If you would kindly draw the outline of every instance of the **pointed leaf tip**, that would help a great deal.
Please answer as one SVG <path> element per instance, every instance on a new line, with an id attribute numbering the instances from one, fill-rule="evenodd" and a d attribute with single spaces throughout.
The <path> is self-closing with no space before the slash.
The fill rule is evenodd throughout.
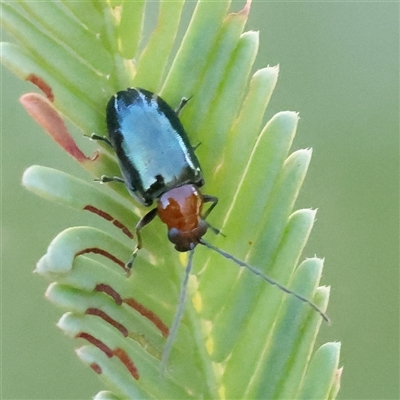
<path id="1" fill-rule="evenodd" d="M 109 391 L 101 391 L 94 396 L 94 400 L 121 400 L 121 398 L 117 396 L 113 393 Z"/>
<path id="2" fill-rule="evenodd" d="M 301 392 L 298 398 L 307 400 L 314 399 L 328 398 L 329 395 L 337 382 L 337 377 L 339 357 L 341 344 L 340 342 L 328 342 L 323 345 L 315 352 L 308 369 Z"/>
<path id="3" fill-rule="evenodd" d="M 250 12 L 252 1 L 253 0 L 247 0 L 245 5 L 239 12 L 230 14 L 228 15 L 242 15 L 247 18 Z"/>
<path id="4" fill-rule="evenodd" d="M 28 93 L 21 96 L 20 101 L 30 116 L 67 152 L 79 162 L 82 163 L 93 160 L 97 157 L 97 152 L 92 158 L 88 157 L 80 150 L 75 141 L 69 133 L 64 121 L 49 100 L 40 94 L 34 93 Z"/>

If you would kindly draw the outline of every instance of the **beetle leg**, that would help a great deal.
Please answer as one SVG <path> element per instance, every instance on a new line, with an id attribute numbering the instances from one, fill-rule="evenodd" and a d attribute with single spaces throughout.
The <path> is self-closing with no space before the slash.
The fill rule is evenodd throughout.
<path id="1" fill-rule="evenodd" d="M 136 225 L 135 229 L 137 240 L 137 244 L 135 250 L 134 250 L 130 259 L 126 264 L 126 268 L 129 270 L 131 269 L 134 261 L 137 256 L 138 251 L 142 248 L 142 240 L 141 236 L 140 231 L 154 219 L 158 212 L 157 208 L 154 208 L 146 214 L 140 219 Z"/>
<path id="2" fill-rule="evenodd" d="M 103 141 L 112 147 L 112 145 L 110 141 L 107 137 L 103 136 L 100 136 L 94 133 L 90 134 L 92 135 L 84 135 L 92 140 L 101 141 Z"/>
<path id="3" fill-rule="evenodd" d="M 125 182 L 122 178 L 115 176 L 111 177 L 103 175 L 98 179 L 95 179 L 94 181 L 102 183 L 115 182 L 119 182 L 123 183 Z"/>
<path id="4" fill-rule="evenodd" d="M 197 145 L 193 146 L 192 147 L 193 151 L 196 151 L 198 147 L 203 143 L 199 142 Z"/>
<path id="5" fill-rule="evenodd" d="M 214 233 L 215 234 L 217 235 L 220 234 L 225 237 L 225 236 L 221 231 L 210 224 L 209 222 L 205 221 L 206 225 L 207 223 L 208 228 L 210 228 Z"/>
<path id="6" fill-rule="evenodd" d="M 202 216 L 202 218 L 203 220 L 207 218 L 207 217 L 217 204 L 218 203 L 218 199 L 216 196 L 208 195 L 203 195 L 203 199 L 204 203 L 210 202 L 213 203 L 205 212 Z"/>
<path id="7" fill-rule="evenodd" d="M 206 218 L 218 203 L 218 198 L 215 196 L 207 195 L 203 195 L 203 199 L 204 203 L 208 202 L 212 202 L 213 203 L 205 212 L 202 216 L 202 219 L 205 220 Z M 216 228 L 206 221 L 205 221 L 209 228 L 216 234 L 220 234 L 223 236 L 225 236 L 220 230 Z"/>
<path id="8" fill-rule="evenodd" d="M 175 111 L 175 113 L 176 113 L 178 117 L 180 113 L 183 108 L 189 101 L 192 97 L 192 96 L 188 98 L 182 97 L 184 98 L 182 98 L 180 103 L 178 107 Z"/>

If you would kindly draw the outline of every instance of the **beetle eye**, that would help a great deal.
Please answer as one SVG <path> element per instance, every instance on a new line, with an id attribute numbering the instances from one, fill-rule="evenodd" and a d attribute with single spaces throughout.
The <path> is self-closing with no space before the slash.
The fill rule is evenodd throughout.
<path id="1" fill-rule="evenodd" d="M 175 243 L 175 248 L 176 250 L 181 252 L 185 252 L 191 249 L 190 245 L 187 234 L 176 228 L 172 228 L 168 230 L 168 238 L 174 245 Z"/>
<path id="2" fill-rule="evenodd" d="M 202 236 L 206 233 L 208 226 L 205 221 L 201 220 L 196 228 L 192 230 L 188 231 L 183 231 L 176 228 L 172 228 L 168 230 L 168 239 L 174 244 L 177 251 L 184 252 L 191 250 L 198 244 Z"/>

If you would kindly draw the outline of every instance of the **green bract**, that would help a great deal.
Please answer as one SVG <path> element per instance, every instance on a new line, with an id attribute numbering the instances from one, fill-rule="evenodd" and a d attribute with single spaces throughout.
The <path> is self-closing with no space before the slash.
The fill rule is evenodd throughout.
<path id="1" fill-rule="evenodd" d="M 329 295 L 329 288 L 318 287 L 324 261 L 315 257 L 299 262 L 314 221 L 315 211 L 307 209 L 294 211 L 293 207 L 308 168 L 311 150 L 300 150 L 289 154 L 298 119 L 295 112 L 279 112 L 262 128 L 262 119 L 277 80 L 278 67 L 268 67 L 252 73 L 252 66 L 258 50 L 258 32 L 243 32 L 250 8 L 250 0 L 240 12 L 228 14 L 230 1 L 199 1 L 181 43 L 175 43 L 184 1 L 160 1 L 158 21 L 150 37 L 142 37 L 145 1 L 93 1 L 83 2 L 63 1 L 59 2 L 3 1 L 2 6 L 3 27 L 15 38 L 16 44 L 2 43 L 2 63 L 18 76 L 39 86 L 47 97 L 29 93 L 20 99 L 31 115 L 70 154 L 97 178 L 101 175 L 119 175 L 114 155 L 105 145 L 92 157 L 87 157 L 79 150 L 63 122 L 69 120 L 86 135 L 105 135 L 105 104 L 114 93 L 133 85 L 158 93 L 174 108 L 183 96 L 192 97 L 180 116 L 193 144 L 202 143 L 196 151 L 205 175 L 205 192 L 219 197 L 220 202 L 209 218 L 211 224 L 221 229 L 226 236 L 209 234 L 207 240 L 257 267 L 281 283 L 326 309 Z M 144 230 L 144 248 L 129 278 L 125 275 L 124 266 L 134 246 L 132 234 L 135 223 L 147 211 L 135 204 L 122 185 L 111 184 L 107 195 L 93 182 L 83 181 L 63 172 L 40 166 L 32 166 L 23 175 L 23 186 L 45 198 L 96 214 L 110 223 L 108 233 L 93 227 L 74 227 L 61 232 L 53 241 L 37 266 L 37 272 L 52 280 L 46 294 L 50 300 L 67 311 L 57 324 L 65 333 L 88 343 L 77 350 L 78 357 L 97 372 L 110 392 L 100 392 L 95 398 L 214 398 L 229 399 L 260 398 L 334 398 L 340 386 L 339 343 L 327 343 L 314 353 L 314 345 L 322 318 L 310 307 L 205 248 L 196 248 L 185 313 L 164 376 L 160 372 L 160 359 L 177 304 L 185 262 L 167 241 L 165 228 L 156 221 Z"/>

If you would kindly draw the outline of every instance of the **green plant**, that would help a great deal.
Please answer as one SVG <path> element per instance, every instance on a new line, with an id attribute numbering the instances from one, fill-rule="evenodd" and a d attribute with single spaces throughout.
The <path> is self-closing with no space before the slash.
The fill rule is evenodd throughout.
<path id="1" fill-rule="evenodd" d="M 106 132 L 104 107 L 112 93 L 130 86 L 139 86 L 158 93 L 175 107 L 183 96 L 194 95 L 180 116 L 192 143 L 202 143 L 197 152 L 205 173 L 207 193 L 218 195 L 220 202 L 209 220 L 228 236 L 211 238 L 214 243 L 250 263 L 325 309 L 330 289 L 318 287 L 323 261 L 315 257 L 298 264 L 313 224 L 315 212 L 311 210 L 292 211 L 312 154 L 310 150 L 299 150 L 288 156 L 299 116 L 292 112 L 279 112 L 262 128 L 263 115 L 277 80 L 278 67 L 267 67 L 251 75 L 252 66 L 258 50 L 257 32 L 243 32 L 250 8 L 250 2 L 238 13 L 228 14 L 230 1 L 208 2 L 199 0 L 178 51 L 172 58 L 184 1 L 161 1 L 157 25 L 147 41 L 142 36 L 145 1 L 38 2 L 20 1 L 2 3 L 3 26 L 16 40 L 18 44 L 2 43 L 2 63 L 20 77 L 37 85 L 47 95 L 27 94 L 20 99 L 27 110 L 63 148 L 95 176 L 119 174 L 114 155 L 105 146 L 92 158 L 84 156 L 68 132 L 63 119 L 69 120 L 85 134 Z M 339 343 L 327 343 L 313 354 L 313 347 L 322 318 L 308 306 L 204 248 L 196 249 L 185 314 L 164 376 L 159 375 L 161 354 L 176 307 L 185 262 L 167 241 L 164 229 L 156 221 L 143 232 L 145 247 L 128 279 L 122 269 L 132 250 L 131 229 L 144 211 L 130 197 L 122 185 L 110 184 L 111 191 L 105 192 L 94 183 L 83 181 L 63 172 L 35 165 L 24 172 L 23 185 L 41 196 L 78 209 L 92 212 L 112 223 L 109 233 L 87 226 L 67 229 L 55 238 L 38 264 L 36 271 L 52 280 L 46 295 L 54 303 L 67 310 L 58 325 L 69 336 L 86 340 L 89 344 L 77 350 L 78 356 L 103 378 L 114 394 L 101 392 L 96 397 L 163 398 L 335 398 L 341 377 L 338 371 Z"/>

